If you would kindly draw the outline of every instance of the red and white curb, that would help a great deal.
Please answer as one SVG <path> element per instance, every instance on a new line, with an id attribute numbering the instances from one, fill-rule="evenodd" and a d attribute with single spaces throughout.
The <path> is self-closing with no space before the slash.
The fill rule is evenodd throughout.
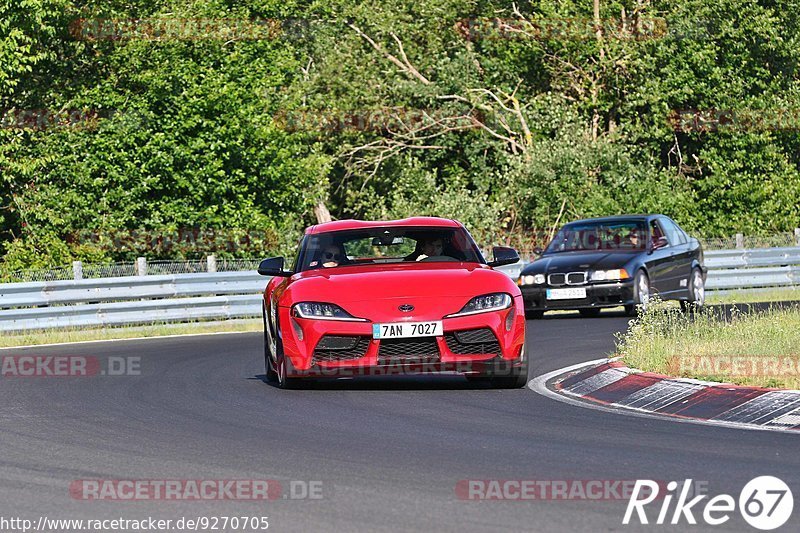
<path id="1" fill-rule="evenodd" d="M 800 391 L 750 387 L 665 376 L 631 369 L 619 361 L 602 359 L 558 370 L 532 380 L 528 387 L 539 393 L 563 401 L 606 410 L 647 416 L 666 417 L 679 421 L 710 424 L 749 429 L 800 432 Z"/>

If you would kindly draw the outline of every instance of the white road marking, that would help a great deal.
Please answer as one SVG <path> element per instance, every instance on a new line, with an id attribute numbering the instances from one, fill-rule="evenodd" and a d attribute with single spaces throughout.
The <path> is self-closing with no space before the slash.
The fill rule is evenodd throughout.
<path id="1" fill-rule="evenodd" d="M 769 424 L 782 425 L 793 426 L 800 425 L 800 409 L 795 409 L 793 412 L 785 414 L 767 423 Z"/>
<path id="2" fill-rule="evenodd" d="M 756 424 L 766 424 L 800 407 L 800 394 L 796 391 L 772 391 L 754 398 L 719 415 L 714 419 Z"/>
<path id="3" fill-rule="evenodd" d="M 622 407 L 639 408 L 647 410 L 655 411 L 675 402 L 685 398 L 704 388 L 701 385 L 669 381 L 659 381 L 634 393 L 614 404 Z"/>
<path id="4" fill-rule="evenodd" d="M 564 388 L 565 392 L 581 396 L 587 395 L 606 386 L 616 382 L 627 376 L 629 374 L 617 368 L 609 368 L 574 384 L 572 386 Z"/>

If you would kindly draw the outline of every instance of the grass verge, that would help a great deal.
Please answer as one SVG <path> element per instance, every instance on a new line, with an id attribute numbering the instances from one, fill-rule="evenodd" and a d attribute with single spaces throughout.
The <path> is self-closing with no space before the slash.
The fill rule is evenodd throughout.
<path id="1" fill-rule="evenodd" d="M 734 306 L 728 314 L 719 309 L 708 309 L 693 315 L 683 313 L 675 307 L 657 301 L 633 321 L 628 331 L 617 335 L 617 352 L 628 367 L 675 376 L 754 386 L 800 389 L 800 307 L 743 312 Z"/>
<path id="2" fill-rule="evenodd" d="M 8 347 L 101 340 L 124 339 L 144 337 L 156 337 L 170 335 L 214 333 L 223 332 L 239 332 L 262 331 L 262 319 L 247 319 L 245 320 L 231 320 L 215 322 L 197 322 L 177 324 L 156 324 L 132 327 L 122 327 L 87 329 L 64 329 L 15 333 L 4 333 L 0 338 L 0 347 Z"/>
<path id="3" fill-rule="evenodd" d="M 733 291 L 728 291 L 723 294 L 719 294 L 713 291 L 706 292 L 706 304 L 724 304 L 729 303 L 733 304 L 744 303 L 769 302 L 786 301 L 800 301 L 800 287 L 792 287 L 783 288 L 755 289 Z"/>

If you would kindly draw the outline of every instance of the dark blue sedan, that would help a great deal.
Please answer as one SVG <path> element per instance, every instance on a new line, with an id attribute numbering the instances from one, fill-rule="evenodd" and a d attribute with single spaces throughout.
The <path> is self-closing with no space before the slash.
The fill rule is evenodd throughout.
<path id="1" fill-rule="evenodd" d="M 707 270 L 703 263 L 703 250 L 698 240 L 689 236 L 669 217 L 662 215 L 627 215 L 574 221 L 562 227 L 538 259 L 526 266 L 522 271 L 518 280 L 523 296 L 527 317 L 540 318 L 547 310 L 579 310 L 583 316 L 596 316 L 602 308 L 624 306 L 627 313 L 633 315 L 639 306 L 646 306 L 653 295 L 657 294 L 663 300 L 679 300 L 683 308 L 703 306 L 705 295 L 705 282 Z"/>

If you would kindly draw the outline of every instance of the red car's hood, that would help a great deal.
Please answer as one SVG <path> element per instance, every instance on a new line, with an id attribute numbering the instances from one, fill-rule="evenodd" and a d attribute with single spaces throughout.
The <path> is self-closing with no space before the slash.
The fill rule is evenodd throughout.
<path id="1" fill-rule="evenodd" d="M 303 301 L 346 302 L 363 302 L 383 299 L 410 298 L 436 299 L 473 296 L 494 292 L 507 292 L 513 295 L 518 294 L 518 288 L 506 274 L 476 263 L 409 263 L 380 265 L 339 267 L 330 269 L 318 269 L 304 272 L 294 275 L 285 294 L 287 304 Z"/>

